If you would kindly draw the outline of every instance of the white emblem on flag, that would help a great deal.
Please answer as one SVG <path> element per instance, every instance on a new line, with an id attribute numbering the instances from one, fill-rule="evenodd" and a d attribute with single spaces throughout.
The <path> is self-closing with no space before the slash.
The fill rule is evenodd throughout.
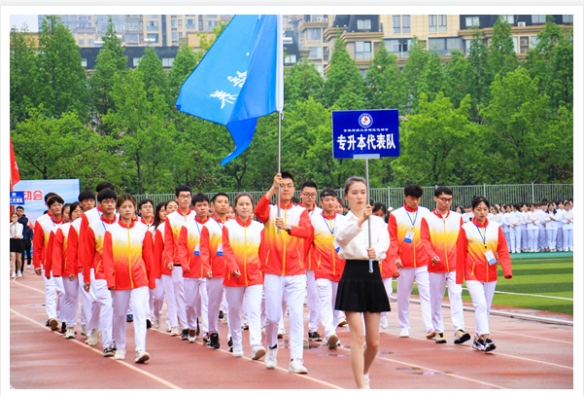
<path id="1" fill-rule="evenodd" d="M 239 86 L 237 87 L 242 88 L 246 80 L 247 75 L 247 71 L 243 72 L 236 71 L 237 75 L 238 76 L 228 76 L 228 80 L 234 84 L 234 87 Z"/>
<path id="2" fill-rule="evenodd" d="M 237 97 L 237 95 L 226 93 L 228 92 L 220 91 L 216 91 L 210 95 L 210 97 L 217 98 L 222 102 L 221 107 L 222 110 L 225 106 L 226 101 L 228 103 L 233 104 Z"/>
<path id="3" fill-rule="evenodd" d="M 369 114 L 365 113 L 363 114 L 361 114 L 358 120 L 359 123 L 362 128 L 367 128 L 371 127 L 373 122 L 373 118 Z"/>

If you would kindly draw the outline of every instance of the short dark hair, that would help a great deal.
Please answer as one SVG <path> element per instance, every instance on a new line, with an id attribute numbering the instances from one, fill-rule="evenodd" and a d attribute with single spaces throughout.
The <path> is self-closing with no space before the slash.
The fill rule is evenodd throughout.
<path id="1" fill-rule="evenodd" d="M 142 209 L 141 208 L 144 204 L 149 203 L 153 206 L 153 210 L 154 208 L 154 204 L 152 200 L 148 199 L 142 199 L 137 205 L 138 209 Z"/>
<path id="2" fill-rule="evenodd" d="M 183 192 L 188 192 L 191 194 L 192 194 L 192 190 L 189 186 L 185 185 L 181 185 L 176 188 L 176 197 L 178 198 L 180 193 Z"/>
<path id="3" fill-rule="evenodd" d="M 45 193 L 44 200 L 47 205 L 49 205 L 48 202 L 49 198 L 51 198 L 53 196 L 57 195 L 57 193 L 51 192 L 50 192 L 46 194 Z"/>
<path id="4" fill-rule="evenodd" d="M 197 203 L 206 202 L 209 204 L 209 198 L 203 193 L 199 192 L 193 196 L 191 201 L 191 205 L 193 206 Z"/>
<path id="5" fill-rule="evenodd" d="M 113 191 L 115 190 L 115 186 L 111 183 L 107 181 L 101 181 L 96 187 L 96 192 L 98 193 L 105 189 L 109 189 Z"/>
<path id="6" fill-rule="evenodd" d="M 95 196 L 93 192 L 90 190 L 88 189 L 81 192 L 78 197 L 78 201 L 81 202 L 87 199 L 91 199 L 95 201 Z"/>
<path id="7" fill-rule="evenodd" d="M 298 198 L 295 196 L 294 195 L 291 199 L 291 202 L 296 205 L 300 204 L 300 202 L 299 198 Z"/>
<path id="8" fill-rule="evenodd" d="M 435 189 L 434 194 L 435 197 L 439 197 L 442 194 L 453 196 L 453 192 L 450 188 L 443 186 L 439 186 L 439 187 Z"/>
<path id="9" fill-rule="evenodd" d="M 308 180 L 303 183 L 300 188 L 301 192 L 304 188 L 313 188 L 318 189 L 317 185 L 315 182 Z"/>
<path id="10" fill-rule="evenodd" d="M 112 199 L 117 200 L 117 196 L 115 192 L 107 187 L 99 192 L 97 197 L 97 201 L 101 203 L 103 200 L 108 199 Z"/>
<path id="11" fill-rule="evenodd" d="M 24 212 L 24 207 L 19 205 L 19 206 L 16 207 L 15 210 L 22 209 Z"/>
<path id="12" fill-rule="evenodd" d="M 326 188 L 322 190 L 320 194 L 320 199 L 322 199 L 326 197 L 331 196 L 335 198 L 337 198 L 337 196 L 336 191 L 330 188 Z"/>
<path id="13" fill-rule="evenodd" d="M 480 204 L 483 202 L 489 208 L 490 205 L 489 202 L 486 197 L 480 196 L 475 196 L 472 201 L 471 205 L 472 209 L 474 209 Z"/>
<path id="14" fill-rule="evenodd" d="M 61 203 L 59 204 L 64 204 L 64 202 L 63 198 L 56 194 L 50 196 L 47 202 L 47 206 L 49 207 L 56 202 Z"/>
<path id="15" fill-rule="evenodd" d="M 170 200 L 166 202 L 165 205 L 165 210 L 167 209 L 168 205 L 172 202 L 173 202 L 178 205 L 178 202 L 175 200 Z"/>
<path id="16" fill-rule="evenodd" d="M 70 204 L 70 214 L 72 213 L 79 207 L 80 203 L 79 201 L 76 201 Z"/>
<path id="17" fill-rule="evenodd" d="M 404 194 L 405 196 L 409 196 L 417 198 L 419 198 L 423 195 L 423 191 L 421 186 L 417 184 L 410 184 L 404 188 Z"/>
<path id="18" fill-rule="evenodd" d="M 292 174 L 286 171 L 282 172 L 281 173 L 281 178 L 284 179 L 291 179 L 293 182 L 294 184 L 294 178 Z"/>
<path id="19" fill-rule="evenodd" d="M 377 212 L 378 210 L 382 210 L 385 215 L 387 213 L 387 209 L 385 205 L 386 204 L 384 204 L 380 202 L 375 202 L 373 206 L 372 212 Z"/>
<path id="20" fill-rule="evenodd" d="M 221 196 L 223 196 L 227 198 L 229 204 L 229 197 L 226 193 L 220 192 L 218 193 L 216 193 L 211 200 L 211 203 L 214 203 L 217 198 Z"/>

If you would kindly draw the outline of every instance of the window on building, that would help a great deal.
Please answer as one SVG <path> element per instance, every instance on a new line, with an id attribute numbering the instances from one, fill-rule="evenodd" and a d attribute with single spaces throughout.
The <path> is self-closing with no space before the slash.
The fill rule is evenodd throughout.
<path id="1" fill-rule="evenodd" d="M 314 22 L 328 21 L 327 20 L 327 15 L 312 15 L 311 17 L 311 21 Z"/>
<path id="2" fill-rule="evenodd" d="M 439 23 L 439 30 L 440 32 L 444 32 L 447 31 L 447 15 L 438 15 Z"/>
<path id="3" fill-rule="evenodd" d="M 429 32 L 436 32 L 437 30 L 437 20 L 436 15 L 430 15 L 428 16 L 429 26 Z"/>
<path id="4" fill-rule="evenodd" d="M 321 40 L 321 29 L 317 28 L 311 28 L 306 30 L 306 34 L 307 40 Z"/>
<path id="5" fill-rule="evenodd" d="M 518 54 L 518 38 L 517 36 L 513 36 L 512 38 L 514 45 L 514 53 L 517 54 Z"/>
<path id="6" fill-rule="evenodd" d="M 504 20 L 509 24 L 512 25 L 514 24 L 514 15 L 503 15 Z"/>
<path id="7" fill-rule="evenodd" d="M 178 27 L 178 24 L 179 20 L 175 19 L 171 19 L 171 27 L 174 28 Z"/>
<path id="8" fill-rule="evenodd" d="M 141 30 L 140 27 L 140 23 L 137 21 L 129 21 L 125 23 L 126 29 L 128 31 L 137 31 Z"/>
<path id="9" fill-rule="evenodd" d="M 88 46 L 93 46 L 94 44 L 94 40 L 92 39 L 88 39 Z"/>
<path id="10" fill-rule="evenodd" d="M 389 52 L 394 54 L 398 57 L 407 57 L 411 44 L 411 39 L 393 39 L 391 40 L 385 40 L 384 44 Z"/>
<path id="11" fill-rule="evenodd" d="M 470 17 L 466 17 L 465 20 L 465 26 L 468 27 L 480 27 L 480 21 L 479 16 L 474 16 Z"/>
<path id="12" fill-rule="evenodd" d="M 67 15 L 63 15 L 61 18 L 64 24 L 67 24 L 68 20 L 68 16 Z"/>
<path id="13" fill-rule="evenodd" d="M 147 39 L 152 43 L 158 43 L 159 41 L 159 34 L 147 34 Z"/>
<path id="14" fill-rule="evenodd" d="M 520 52 L 521 54 L 525 54 L 530 47 L 530 37 L 528 36 L 521 36 L 520 39 Z"/>
<path id="15" fill-rule="evenodd" d="M 410 33 L 410 15 L 403 15 L 402 18 L 402 33 Z"/>
<path id="16" fill-rule="evenodd" d="M 322 59 L 322 47 L 312 47 L 310 48 L 309 59 Z"/>
<path id="17" fill-rule="evenodd" d="M 323 46 L 323 59 L 326 63 L 327 62 L 329 61 L 330 53 L 330 48 L 325 46 L 324 48 Z"/>
<path id="18" fill-rule="evenodd" d="M 84 39 L 84 37 L 79 37 L 77 41 L 78 41 L 78 45 L 81 46 L 83 46 L 85 42 Z"/>
<path id="19" fill-rule="evenodd" d="M 355 59 L 357 60 L 366 59 L 371 59 L 372 55 L 371 42 L 356 42 L 355 45 Z"/>
<path id="20" fill-rule="evenodd" d="M 400 15 L 394 15 L 392 19 L 393 31 L 393 33 L 401 33 L 401 19 Z"/>
<path id="21" fill-rule="evenodd" d="M 217 20 L 207 20 L 206 23 L 206 30 L 208 31 L 212 31 L 212 29 L 218 25 L 218 24 Z"/>
<path id="22" fill-rule="evenodd" d="M 173 66 L 174 58 L 162 58 L 162 63 L 163 67 L 171 67 Z"/>
<path id="23" fill-rule="evenodd" d="M 186 29 L 191 30 L 195 30 L 196 26 L 195 25 L 195 20 L 193 19 L 186 19 Z"/>
<path id="24" fill-rule="evenodd" d="M 140 57 L 137 57 L 133 58 L 133 67 L 137 67 L 139 65 Z"/>
<path id="25" fill-rule="evenodd" d="M 125 35 L 126 43 L 138 43 L 139 39 L 139 34 L 131 33 L 129 33 Z"/>
<path id="26" fill-rule="evenodd" d="M 368 70 L 370 69 L 359 69 L 360 74 L 365 80 Z"/>
<path id="27" fill-rule="evenodd" d="M 203 20 L 201 19 L 199 19 L 198 22 L 199 31 L 203 31 Z"/>
<path id="28" fill-rule="evenodd" d="M 287 55 L 284 59 L 284 63 L 287 64 L 292 64 L 296 63 L 296 55 L 294 54 L 290 55 Z"/>
<path id="29" fill-rule="evenodd" d="M 573 22 L 573 15 L 562 15 L 562 22 L 564 23 L 568 23 L 572 24 Z"/>
<path id="30" fill-rule="evenodd" d="M 316 69 L 319 73 L 320 74 L 322 75 L 323 73 L 323 68 L 324 68 L 322 64 L 316 64 L 314 65 Z"/>
<path id="31" fill-rule="evenodd" d="M 369 19 L 358 19 L 357 22 L 357 29 L 371 29 L 371 20 Z"/>
<path id="32" fill-rule="evenodd" d="M 172 32 L 172 41 L 174 42 L 178 42 L 178 38 L 179 38 L 178 32 Z"/>
<path id="33" fill-rule="evenodd" d="M 159 27 L 158 21 L 147 21 L 147 30 L 150 31 L 157 31 Z"/>
<path id="34" fill-rule="evenodd" d="M 539 42 L 539 38 L 536 36 L 531 36 L 530 39 L 530 47 L 531 49 L 536 47 L 537 46 Z"/>
<path id="35" fill-rule="evenodd" d="M 545 23 L 546 21 L 546 16 L 544 15 L 532 15 L 532 23 L 535 24 Z"/>
<path id="36" fill-rule="evenodd" d="M 82 67 L 87 68 L 87 60 L 86 58 L 82 58 L 82 59 L 81 63 Z"/>
<path id="37" fill-rule="evenodd" d="M 147 15 L 147 18 L 156 19 L 160 16 L 157 15 Z"/>
<path id="38" fill-rule="evenodd" d="M 464 40 L 465 48 L 465 54 L 467 57 L 470 53 L 470 51 L 471 45 L 473 40 Z"/>
<path id="39" fill-rule="evenodd" d="M 457 37 L 458 38 L 429 38 L 428 42 L 430 52 L 443 56 L 448 56 L 454 51 L 464 51 L 464 46 L 463 42 L 461 38 Z"/>
<path id="40" fill-rule="evenodd" d="M 206 18 L 213 19 L 217 18 L 217 15 L 206 15 Z"/>

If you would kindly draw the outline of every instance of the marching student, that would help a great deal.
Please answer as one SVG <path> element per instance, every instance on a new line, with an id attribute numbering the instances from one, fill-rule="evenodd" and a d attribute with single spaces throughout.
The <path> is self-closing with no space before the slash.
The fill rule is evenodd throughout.
<path id="1" fill-rule="evenodd" d="M 178 243 L 178 254 L 183 270 L 186 303 L 187 309 L 186 313 L 188 326 L 188 341 L 193 344 L 200 333 L 199 318 L 202 318 L 202 325 L 204 333 L 208 333 L 208 306 L 207 283 L 207 274 L 210 268 L 205 268 L 201 260 L 201 232 L 204 225 L 208 220 L 209 200 L 205 194 L 199 193 L 192 197 L 191 205 L 196 214 L 195 218 L 183 224 L 180 233 Z"/>
<path id="2" fill-rule="evenodd" d="M 567 251 L 573 252 L 573 202 L 568 200 L 565 204 L 565 212 L 563 216 L 564 217 L 563 222 L 563 242 L 564 252 L 569 252 Z"/>
<path id="3" fill-rule="evenodd" d="M 476 335 L 472 345 L 472 349 L 488 352 L 493 350 L 497 347 L 490 337 L 489 324 L 489 315 L 498 276 L 497 262 L 499 262 L 506 279 L 512 279 L 512 270 L 510 256 L 504 235 L 499 224 L 489 221 L 487 217 L 489 202 L 486 198 L 480 196 L 473 199 L 472 206 L 475 217 L 472 222 L 463 225 L 459 234 L 457 245 L 457 261 L 456 280 L 458 284 L 462 284 L 464 278 L 474 306 L 476 322 Z"/>
<path id="4" fill-rule="evenodd" d="M 73 239 L 77 240 L 77 231 L 72 224 L 83 214 L 78 202 L 75 202 L 70 205 L 70 218 L 71 222 L 65 223 L 56 228 L 51 232 L 54 233 L 53 241 L 51 267 L 56 282 L 60 281 L 64 291 L 63 310 L 63 323 L 66 324 L 65 339 L 71 339 L 75 338 L 75 334 L 74 330 L 77 324 L 77 319 L 79 296 L 79 278 L 77 268 L 69 264 L 69 257 L 72 257 L 68 250 L 77 248 L 77 244 L 69 243 Z"/>
<path id="5" fill-rule="evenodd" d="M 165 222 L 165 226 L 164 253 L 169 261 L 167 270 L 171 272 L 171 277 L 163 277 L 164 287 L 167 298 L 167 305 L 175 303 L 176 308 L 176 312 L 170 312 L 170 307 L 168 314 L 169 321 L 172 327 L 170 336 L 176 336 L 181 335 L 182 340 L 188 340 L 188 326 L 186 316 L 186 307 L 183 272 L 178 255 L 178 239 L 182 225 L 189 221 L 194 219 L 195 213 L 190 208 L 192 196 L 191 188 L 185 185 L 176 188 L 176 196 L 178 204 L 178 209 L 172 213 L 167 215 Z M 172 279 L 172 285 L 167 284 Z M 179 325 L 182 330 L 179 330 Z"/>
<path id="6" fill-rule="evenodd" d="M 331 350 L 338 347 L 338 337 L 335 330 L 338 325 L 339 311 L 334 309 L 339 282 L 343 273 L 345 262 L 338 254 L 340 247 L 335 240 L 334 234 L 338 219 L 342 215 L 336 214 L 337 198 L 335 190 L 327 188 L 320 193 L 320 202 L 323 209 L 319 215 L 311 219 L 313 227 L 312 254 L 321 314 L 325 332 L 325 342 Z"/>
<path id="7" fill-rule="evenodd" d="M 253 206 L 253 197 L 247 193 L 240 193 L 235 197 L 234 204 L 237 214 L 236 219 L 227 221 L 222 228 L 222 241 L 226 266 L 223 282 L 226 294 L 231 338 L 233 342 L 233 357 L 243 357 L 241 317 L 242 307 L 245 303 L 246 308 L 252 360 L 257 360 L 264 356 L 266 351 L 262 345 L 261 322 L 261 309 L 263 282 L 259 252 L 263 237 L 264 224 L 252 220 Z"/>
<path id="8" fill-rule="evenodd" d="M 92 221 L 83 231 L 83 215 L 80 230 L 80 242 L 78 260 L 83 269 L 84 288 L 86 292 L 91 292 L 97 304 L 91 317 L 87 318 L 88 333 L 86 343 L 91 346 L 98 345 L 98 328 L 101 332 L 104 358 L 114 356 L 116 348 L 112 333 L 113 319 L 113 305 L 111 293 L 108 289 L 102 257 L 104 238 L 107 228 L 117 221 L 116 208 L 117 194 L 109 188 L 104 188 L 98 194 L 97 198 L 99 210 L 101 214 L 98 219 Z"/>
<path id="9" fill-rule="evenodd" d="M 18 222 L 23 225 L 23 251 L 21 255 L 21 259 L 20 272 L 17 273 L 17 277 L 19 274 L 22 278 L 22 273 L 24 269 L 24 259 L 26 255 L 27 261 L 27 268 L 31 268 L 32 257 L 31 253 L 33 234 L 33 230 L 30 224 L 29 220 L 24 212 L 24 206 L 17 206 L 15 210 L 18 217 Z"/>
<path id="10" fill-rule="evenodd" d="M 387 208 L 384 204 L 380 202 L 376 202 L 373 206 L 373 214 L 384 219 L 385 222 L 387 222 L 388 212 Z"/>
<path id="11" fill-rule="evenodd" d="M 380 312 L 390 311 L 390 306 L 379 270 L 379 262 L 385 258 L 391 242 L 386 225 L 382 219 L 372 215 L 372 206 L 367 204 L 366 180 L 355 176 L 347 179 L 344 186 L 344 198 L 349 202 L 350 210 L 346 216 L 338 216 L 334 234 L 335 240 L 340 246 L 339 257 L 346 260 L 344 271 L 339 284 L 334 308 L 345 311 L 351 335 L 351 361 L 353 374 L 358 388 L 370 388 L 369 371 L 378 351 L 379 341 Z M 373 272 L 369 273 L 369 259 L 373 259 Z M 371 223 L 371 228 L 367 224 L 368 218 Z"/>
<path id="12" fill-rule="evenodd" d="M 447 187 L 442 186 L 435 189 L 434 198 L 437 207 L 422 219 L 421 226 L 421 237 L 423 246 L 430 261 L 428 267 L 430 287 L 431 310 L 433 327 L 436 334 L 435 342 L 441 344 L 446 342 L 444 335 L 444 325 L 442 313 L 442 303 L 445 292 L 445 284 L 447 284 L 454 335 L 454 344 L 460 344 L 470 340 L 470 335 L 465 330 L 462 299 L 462 286 L 456 283 L 456 264 L 457 242 L 460 230 L 464 223 L 461 215 L 449 210 L 453 197 L 453 191 Z"/>
<path id="13" fill-rule="evenodd" d="M 510 205 L 511 210 L 509 214 L 508 220 L 509 228 L 509 235 L 511 244 L 510 249 L 510 253 L 521 253 L 521 223 L 520 225 L 521 218 L 521 214 L 519 211 L 520 206 L 516 203 Z"/>
<path id="14" fill-rule="evenodd" d="M 409 299 L 416 279 L 418 288 L 422 314 L 427 339 L 433 339 L 436 334 L 433 330 L 431 315 L 429 282 L 429 278 L 427 266 L 429 258 L 423 248 L 420 236 L 420 225 L 424 217 L 430 213 L 428 209 L 419 205 L 423 190 L 418 184 L 412 184 L 405 187 L 404 196 L 405 203 L 403 207 L 393 211 L 389 218 L 388 229 L 390 234 L 391 244 L 388 252 L 389 260 L 393 260 L 400 273 L 397 283 L 398 316 L 400 327 L 400 337 L 408 339 L 410 330 L 409 311 Z"/>
<path id="15" fill-rule="evenodd" d="M 216 349 L 220 348 L 218 326 L 220 306 L 222 302 L 224 273 L 226 269 L 222 239 L 222 232 L 229 208 L 229 197 L 224 193 L 218 193 L 211 199 L 211 206 L 215 215 L 205 223 L 201 229 L 200 246 L 201 264 L 206 269 L 207 285 L 208 306 L 209 348 Z"/>
<path id="16" fill-rule="evenodd" d="M 394 260 L 391 260 L 388 254 L 385 259 L 380 262 L 380 270 L 382 278 L 388 299 L 390 301 L 393 291 L 393 280 L 398 278 L 400 274 Z M 390 214 L 383 215 L 387 208 L 381 203 L 376 203 L 373 208 L 373 214 L 385 219 L 385 222 Z M 388 312 L 381 312 L 380 325 L 381 330 L 387 329 L 389 325 L 387 317 Z"/>
<path id="17" fill-rule="evenodd" d="M 47 277 L 50 273 L 45 271 L 46 260 L 50 258 L 49 245 L 49 239 L 51 230 L 62 223 L 62 208 L 64 201 L 61 197 L 54 193 L 50 192 L 45 195 L 45 203 L 48 208 L 48 212 L 37 219 L 35 225 L 33 245 L 33 264 L 36 274 L 43 277 L 45 288 L 45 308 L 49 319 L 47 323 L 53 331 L 59 330 L 59 322 L 60 308 L 57 304 L 57 293 L 55 281 L 51 276 Z"/>
<path id="18" fill-rule="evenodd" d="M 165 203 L 165 215 L 159 212 L 162 223 L 158 225 L 155 240 L 154 252 L 155 258 L 155 264 L 160 269 L 161 275 L 161 280 L 163 292 L 166 297 L 167 310 L 166 319 L 167 326 L 166 331 L 170 333 L 172 337 L 180 335 L 178 328 L 177 304 L 173 285 L 172 270 L 170 266 L 172 263 L 172 258 L 168 257 L 165 252 L 165 239 L 166 217 L 178 209 L 178 204 L 175 200 L 171 200 Z"/>
<path id="19" fill-rule="evenodd" d="M 521 203 L 520 206 L 521 215 L 520 213 L 521 220 L 520 218 L 521 232 L 521 252 L 525 252 L 529 251 L 528 230 L 527 226 L 529 221 L 528 214 L 528 207 L 526 203 Z"/>
<path id="20" fill-rule="evenodd" d="M 539 228 L 538 233 L 538 247 L 539 251 L 549 251 L 546 236 L 546 224 L 545 220 L 546 216 L 545 212 L 546 210 L 547 204 L 546 200 L 542 200 L 536 210 L 538 214 L 539 218 L 538 227 Z"/>
<path id="21" fill-rule="evenodd" d="M 24 226 L 19 222 L 19 218 L 17 213 L 13 213 L 11 217 L 12 221 L 10 225 L 10 246 L 11 268 L 11 278 L 22 277 L 22 269 L 19 274 L 17 271 L 19 267 L 22 260 L 23 244 L 23 235 Z"/>
<path id="22" fill-rule="evenodd" d="M 151 234 L 153 238 L 153 244 L 150 246 L 154 249 L 154 238 L 156 233 L 156 227 L 154 224 L 154 204 L 152 200 L 148 199 L 143 199 L 137 204 L 138 208 L 139 217 L 139 221 L 146 225 L 148 230 Z M 147 301 L 147 318 L 146 320 L 147 324 L 147 328 L 152 327 L 153 322 L 151 314 L 150 305 L 154 292 L 154 288 L 149 290 L 149 298 Z M 128 315 L 133 319 L 133 314 Z M 151 255 L 154 255 L 154 250 L 153 251 Z M 131 312 L 130 308 L 128 312 Z"/>
<path id="23" fill-rule="evenodd" d="M 166 216 L 166 211 L 165 207 L 168 202 L 161 202 L 155 207 L 153 225 L 154 229 L 153 236 L 153 266 L 152 270 L 155 281 L 155 289 L 150 289 L 149 306 L 150 317 L 152 320 L 152 327 L 156 329 L 160 329 L 160 319 L 162 315 L 162 308 L 164 300 L 164 289 L 161 277 L 161 256 L 164 249 L 164 243 L 163 238 L 158 234 L 164 234 L 164 228 Z"/>
<path id="24" fill-rule="evenodd" d="M 540 216 L 536 211 L 536 204 L 530 204 L 530 210 L 527 214 L 527 229 L 529 252 L 539 252 L 538 245 L 539 220 Z"/>
<path id="25" fill-rule="evenodd" d="M 341 214 L 339 215 L 344 215 L 344 203 L 342 198 L 339 197 L 337 198 L 338 204 L 336 208 L 336 213 Z"/>
<path id="26" fill-rule="evenodd" d="M 548 250 L 551 252 L 556 252 L 556 244 L 557 224 L 557 220 L 558 216 L 553 202 L 549 202 L 547 206 L 543 220 L 545 224 L 546 233 Z"/>
<path id="27" fill-rule="evenodd" d="M 288 307 L 290 323 L 290 355 L 289 372 L 305 374 L 309 371 L 302 365 L 303 349 L 303 304 L 306 292 L 305 288 L 306 282 L 305 268 L 302 263 L 302 259 L 305 255 L 305 239 L 310 237 L 313 230 L 308 213 L 304 207 L 295 206 L 291 201 L 295 190 L 293 177 L 289 172 L 284 172 L 275 176 L 270 190 L 260 198 L 254 212 L 258 220 L 265 225 L 265 243 L 267 255 L 263 268 L 267 323 L 266 328 L 266 341 L 268 349 L 264 364 L 267 369 L 274 369 L 277 364 L 278 346 L 277 342 L 278 324 L 284 312 L 282 308 L 283 297 L 285 294 Z M 278 192 L 280 185 L 280 208 L 270 204 L 273 195 Z"/>
<path id="28" fill-rule="evenodd" d="M 155 285 L 152 269 L 153 265 L 153 237 L 146 224 L 134 221 L 136 208 L 136 202 L 133 196 L 125 194 L 117 198 L 116 207 L 120 215 L 119 221 L 111 225 L 105 233 L 103 245 L 103 266 L 108 288 L 111 292 L 113 303 L 113 334 L 118 346 L 113 359 L 120 360 L 125 360 L 126 344 L 126 314 L 130 305 L 134 318 L 135 354 L 135 363 L 143 363 L 150 359 L 150 355 L 146 350 L 146 319 L 149 295 L 149 288 L 153 289 Z"/>
<path id="29" fill-rule="evenodd" d="M 312 261 L 312 238 L 306 238 L 305 241 L 307 253 L 306 258 L 303 259 L 306 268 L 307 284 L 307 302 L 309 309 L 308 332 L 308 340 L 318 342 L 322 340 L 321 335 L 317 332 L 318 328 L 320 316 L 320 306 L 315 277 L 315 273 L 314 269 L 315 265 Z M 300 193 L 302 206 L 306 209 L 311 220 L 322 213 L 322 209 L 317 206 L 316 201 L 318 187 L 314 182 L 309 180 L 304 182 L 301 186 Z"/>

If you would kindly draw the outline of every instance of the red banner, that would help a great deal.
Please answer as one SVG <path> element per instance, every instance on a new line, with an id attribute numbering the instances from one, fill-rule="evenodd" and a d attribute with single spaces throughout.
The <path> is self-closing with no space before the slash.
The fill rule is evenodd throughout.
<path id="1" fill-rule="evenodd" d="M 11 192 L 12 190 L 14 185 L 20 181 L 21 180 L 17 163 L 11 139 L 10 140 L 10 149 L 11 171 Z"/>

